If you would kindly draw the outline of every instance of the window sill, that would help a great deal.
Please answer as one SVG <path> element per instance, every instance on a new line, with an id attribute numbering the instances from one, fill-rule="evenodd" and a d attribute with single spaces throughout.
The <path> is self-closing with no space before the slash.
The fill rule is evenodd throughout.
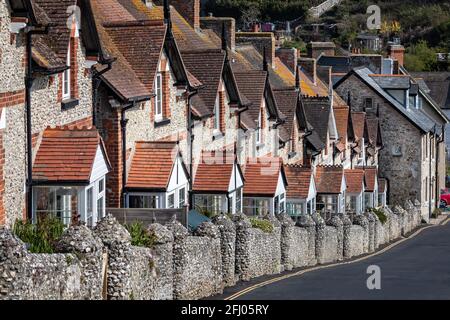
<path id="1" fill-rule="evenodd" d="M 214 130 L 212 139 L 213 141 L 218 140 L 224 137 L 224 134 L 221 132 L 217 130 Z"/>
<path id="2" fill-rule="evenodd" d="M 168 124 L 170 124 L 171 120 L 169 119 L 160 119 L 162 120 L 157 120 L 154 122 L 154 126 L 155 128 L 167 125 Z"/>
<path id="3" fill-rule="evenodd" d="M 68 110 L 74 108 L 79 105 L 79 101 L 80 100 L 71 98 L 72 99 L 66 99 L 61 102 L 61 110 L 63 111 Z"/>
<path id="4" fill-rule="evenodd" d="M 289 160 L 290 159 L 294 158 L 297 154 L 297 152 L 289 152 L 288 155 Z"/>

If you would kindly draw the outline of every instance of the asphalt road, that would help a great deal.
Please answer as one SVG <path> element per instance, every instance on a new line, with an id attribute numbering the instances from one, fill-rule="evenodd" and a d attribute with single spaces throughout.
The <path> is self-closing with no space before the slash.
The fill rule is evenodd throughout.
<path id="1" fill-rule="evenodd" d="M 283 280 L 257 289 L 239 297 L 238 300 L 244 300 L 263 299 L 268 300 L 355 299 L 428 299 L 426 300 L 450 299 L 450 222 L 445 225 L 429 228 L 412 238 L 377 256 L 371 257 L 366 260 L 350 264 L 337 266 L 311 272 Z M 369 276 L 366 269 L 371 265 L 378 265 L 381 270 L 381 290 L 369 290 L 366 283 Z"/>

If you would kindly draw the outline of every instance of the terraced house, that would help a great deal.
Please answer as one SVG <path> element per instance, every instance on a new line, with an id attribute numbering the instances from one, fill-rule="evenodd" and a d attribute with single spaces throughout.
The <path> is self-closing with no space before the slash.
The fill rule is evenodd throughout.
<path id="1" fill-rule="evenodd" d="M 91 27 L 92 16 L 88 8 L 88 1 L 67 0 L 63 1 L 43 0 L 27 1 L 13 0 L 0 2 L 1 27 L 0 32 L 2 54 L 0 60 L 1 79 L 0 84 L 3 126 L 0 140 L 4 156 L 1 166 L 2 180 L 0 223 L 10 225 L 18 218 L 36 219 L 40 213 L 50 213 L 59 217 L 67 224 L 74 220 L 81 219 L 91 224 L 105 215 L 105 176 L 111 168 L 102 141 L 92 123 L 92 78 L 91 65 L 98 63 L 104 63 L 97 44 L 96 33 Z M 85 19 L 81 22 L 72 14 L 76 5 Z"/>
<path id="2" fill-rule="evenodd" d="M 409 75 L 394 58 L 384 58 L 378 55 L 335 57 L 333 44 L 311 44 L 308 57 L 300 57 L 296 49 L 277 49 L 274 34 L 269 32 L 237 32 L 233 18 L 200 17 L 200 0 L 173 1 L 107 0 L 11 0 L 1 2 L 0 109 L 0 150 L 4 155 L 0 164 L 0 224 L 12 225 L 17 218 L 36 219 L 40 214 L 51 213 L 67 224 L 81 220 L 93 226 L 112 209 L 138 209 L 143 213 L 188 207 L 206 215 L 223 213 L 255 215 L 288 213 L 294 218 L 317 211 L 335 214 L 350 211 L 359 214 L 370 208 L 403 201 L 402 190 L 408 185 L 409 198 L 422 200 L 424 214 L 438 203 L 443 148 L 440 142 L 446 118 L 438 109 L 420 81 Z M 399 145 L 398 133 L 399 127 L 408 145 Z"/>

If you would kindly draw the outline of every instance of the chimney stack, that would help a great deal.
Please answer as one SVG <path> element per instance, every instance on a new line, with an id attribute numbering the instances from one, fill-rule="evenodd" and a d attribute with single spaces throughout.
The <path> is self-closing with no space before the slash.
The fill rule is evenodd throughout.
<path id="1" fill-rule="evenodd" d="M 393 44 L 392 44 L 388 46 L 388 54 L 390 58 L 397 60 L 399 65 L 402 66 L 403 66 L 404 62 L 404 55 L 405 49 L 403 45 Z"/>
<path id="2" fill-rule="evenodd" d="M 294 73 L 296 72 L 298 56 L 298 52 L 296 48 L 281 48 L 276 50 L 275 55 L 277 57 Z"/>
<path id="3" fill-rule="evenodd" d="M 178 12 L 181 16 L 182 15 L 193 28 L 198 29 L 200 28 L 200 0 L 171 0 L 170 3 Z M 154 2 L 159 5 L 163 5 L 163 0 L 158 0 Z"/>

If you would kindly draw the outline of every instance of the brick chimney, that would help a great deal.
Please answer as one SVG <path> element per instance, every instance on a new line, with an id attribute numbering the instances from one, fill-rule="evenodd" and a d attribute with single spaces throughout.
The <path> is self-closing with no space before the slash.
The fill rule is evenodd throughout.
<path id="1" fill-rule="evenodd" d="M 302 71 L 312 80 L 314 84 L 316 84 L 317 78 L 317 66 L 316 59 L 310 58 L 299 58 L 298 60 L 298 64 L 301 68 Z"/>
<path id="2" fill-rule="evenodd" d="M 297 67 L 298 53 L 298 52 L 296 48 L 281 48 L 276 50 L 275 55 L 277 57 L 295 74 L 295 71 Z"/>
<path id="3" fill-rule="evenodd" d="M 403 45 L 393 44 L 388 46 L 388 53 L 389 57 L 395 60 L 397 60 L 400 66 L 403 66 L 404 62 L 404 55 L 405 49 Z"/>
<path id="4" fill-rule="evenodd" d="M 311 42 L 307 44 L 307 47 L 308 57 L 311 58 L 317 59 L 322 53 L 327 56 L 334 56 L 336 47 L 334 43 L 332 42 Z"/>
<path id="5" fill-rule="evenodd" d="M 236 44 L 252 44 L 263 57 L 264 50 L 266 50 L 267 57 L 267 61 L 273 68 L 275 57 L 275 38 L 273 32 L 260 32 L 256 33 L 250 32 L 237 32 L 236 35 Z"/>
<path id="6" fill-rule="evenodd" d="M 200 28 L 200 8 L 201 10 L 200 0 L 170 0 L 170 5 L 174 7 L 180 15 L 182 15 L 193 28 L 198 29 Z M 155 0 L 156 5 L 163 5 L 163 0 Z"/>
<path id="7" fill-rule="evenodd" d="M 226 30 L 227 45 L 234 51 L 235 49 L 235 43 L 236 27 L 235 18 L 220 17 L 216 17 L 210 16 L 208 17 L 202 17 L 200 20 L 200 24 L 202 29 L 209 29 L 213 30 L 218 37 L 222 37 L 222 30 L 224 26 Z"/>

